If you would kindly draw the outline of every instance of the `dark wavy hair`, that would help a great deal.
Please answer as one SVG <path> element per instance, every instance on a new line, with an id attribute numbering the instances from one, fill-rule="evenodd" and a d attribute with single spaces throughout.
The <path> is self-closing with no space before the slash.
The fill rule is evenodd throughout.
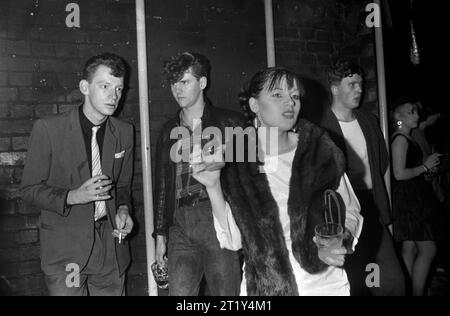
<path id="1" fill-rule="evenodd" d="M 298 89 L 299 87 L 301 98 L 304 94 L 304 88 L 299 77 L 287 68 L 279 67 L 272 67 L 259 71 L 252 77 L 250 81 L 246 83 L 239 93 L 239 102 L 242 110 L 247 119 L 249 125 L 251 125 L 256 115 L 250 108 L 249 103 L 250 98 L 257 98 L 264 89 L 270 92 L 275 88 L 279 86 L 280 83 L 284 78 L 290 90 L 296 82 Z"/>
<path id="2" fill-rule="evenodd" d="M 166 83 L 173 84 L 181 80 L 187 70 L 191 69 L 193 75 L 197 80 L 203 77 L 209 78 L 209 74 L 211 68 L 209 60 L 203 55 L 197 53 L 191 52 L 183 52 L 169 58 L 164 62 L 163 71 L 163 78 Z"/>
<path id="3" fill-rule="evenodd" d="M 91 83 L 92 78 L 98 67 L 102 65 L 107 67 L 111 69 L 111 75 L 118 78 L 125 77 L 127 70 L 127 66 L 123 58 L 115 54 L 111 53 L 105 53 L 98 55 L 94 56 L 88 59 L 85 64 L 83 70 L 82 79 L 86 80 Z"/>
<path id="4" fill-rule="evenodd" d="M 362 67 L 355 63 L 353 63 L 347 60 L 338 60 L 333 66 L 329 68 L 328 73 L 328 82 L 330 85 L 339 84 L 343 79 L 347 77 L 351 77 L 356 74 L 357 74 L 364 78 L 365 74 Z"/>

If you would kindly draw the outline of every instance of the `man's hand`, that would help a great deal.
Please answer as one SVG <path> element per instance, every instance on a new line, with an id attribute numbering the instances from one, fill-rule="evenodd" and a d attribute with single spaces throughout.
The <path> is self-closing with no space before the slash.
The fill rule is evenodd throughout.
<path id="1" fill-rule="evenodd" d="M 67 205 L 73 205 L 86 204 L 90 202 L 107 200 L 111 198 L 109 192 L 112 188 L 112 182 L 107 175 L 100 175 L 92 178 L 83 183 L 79 188 L 69 191 L 67 198 Z"/>
<path id="2" fill-rule="evenodd" d="M 132 229 L 133 229 L 134 223 L 130 215 L 129 216 L 129 211 L 128 206 L 124 205 L 120 205 L 117 211 L 117 214 L 115 219 L 117 230 L 116 228 L 112 233 L 115 238 L 119 238 L 119 243 L 121 243 L 123 239 L 125 239 L 127 235 L 131 233 Z"/>
<path id="3" fill-rule="evenodd" d="M 159 235 L 157 235 L 156 246 L 156 260 L 159 264 L 163 264 L 164 262 L 164 258 L 167 250 L 166 241 L 166 237 Z"/>

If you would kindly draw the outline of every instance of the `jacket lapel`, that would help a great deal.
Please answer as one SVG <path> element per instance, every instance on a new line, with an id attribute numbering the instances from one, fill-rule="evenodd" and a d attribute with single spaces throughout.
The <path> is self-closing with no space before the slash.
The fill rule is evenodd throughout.
<path id="1" fill-rule="evenodd" d="M 364 116 L 360 114 L 359 110 L 355 110 L 354 112 L 357 119 L 361 128 L 363 135 L 366 141 L 366 146 L 368 157 L 370 169 L 372 176 L 372 180 L 375 171 L 374 168 L 375 164 L 373 160 L 374 155 L 373 154 L 373 148 L 374 144 L 372 143 L 376 140 L 372 137 L 372 133 L 369 124 L 371 123 L 367 121 Z"/>
<path id="2" fill-rule="evenodd" d="M 85 145 L 80 123 L 78 108 L 73 110 L 70 116 L 70 122 L 69 133 L 67 134 L 66 145 L 70 147 L 66 151 L 69 155 L 69 157 L 72 161 L 72 165 L 76 170 L 72 173 L 74 177 L 74 181 L 73 185 L 77 187 L 81 185 L 84 182 L 91 178 L 90 172 Z"/>
<path id="3" fill-rule="evenodd" d="M 113 166 L 115 150 L 116 150 L 117 138 L 115 134 L 114 134 L 116 130 L 110 119 L 109 119 L 106 125 L 103 145 L 102 154 L 102 173 L 108 175 L 111 179 L 113 176 Z"/>
<path id="4" fill-rule="evenodd" d="M 347 150 L 345 140 L 340 126 L 338 121 L 336 117 L 332 111 L 330 107 L 325 111 L 324 116 L 321 125 L 323 127 L 326 129 L 330 137 L 339 148 L 344 154 L 344 156 L 347 156 Z"/>
<path id="5" fill-rule="evenodd" d="M 106 175 L 113 180 L 113 184 L 117 181 L 114 178 L 113 168 L 118 138 L 115 133 L 116 133 L 116 129 L 111 119 L 108 119 L 107 123 L 106 123 L 104 139 L 102 153 L 102 172 Z M 115 193 L 114 189 L 110 191 L 113 198 L 106 201 L 107 205 L 108 218 L 113 227 L 115 227 L 115 222 L 113 219 L 116 213 L 115 206 Z"/>

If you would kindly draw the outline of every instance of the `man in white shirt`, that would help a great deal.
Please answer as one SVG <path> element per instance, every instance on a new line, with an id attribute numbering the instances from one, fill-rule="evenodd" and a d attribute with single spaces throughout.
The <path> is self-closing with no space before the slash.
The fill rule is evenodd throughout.
<path id="1" fill-rule="evenodd" d="M 345 265 L 350 283 L 352 295 L 405 295 L 405 280 L 390 232 L 391 228 L 391 220 L 390 205 L 384 180 L 384 175 L 389 165 L 389 158 L 385 142 L 375 116 L 369 113 L 356 109 L 359 107 L 363 91 L 363 71 L 359 66 L 346 61 L 338 61 L 330 70 L 328 74 L 329 84 L 332 97 L 332 105 L 323 115 L 320 125 L 327 130 L 330 136 L 336 144 L 344 153 L 347 159 L 347 167 L 346 172 L 361 204 L 361 212 L 365 221 L 356 252 L 348 258 Z M 372 283 L 366 283 L 366 279 L 369 273 L 374 271 L 370 263 L 377 263 L 379 270 L 379 279 L 375 278 Z"/>

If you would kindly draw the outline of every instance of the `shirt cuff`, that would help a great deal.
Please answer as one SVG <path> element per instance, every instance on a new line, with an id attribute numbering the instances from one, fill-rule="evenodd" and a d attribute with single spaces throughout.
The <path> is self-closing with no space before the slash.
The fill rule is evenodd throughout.
<path id="1" fill-rule="evenodd" d="M 226 203 L 225 211 L 227 216 L 226 215 L 227 221 L 227 227 L 223 228 L 220 224 L 217 218 L 213 215 L 214 222 L 214 226 L 216 231 L 216 236 L 222 249 L 224 248 L 229 250 L 236 251 L 242 248 L 241 234 L 232 214 L 231 209 L 228 203 Z"/>
<path id="2" fill-rule="evenodd" d="M 352 251 L 354 251 L 363 227 L 363 217 L 360 213 L 361 207 L 348 178 L 345 173 L 343 177 L 342 177 L 340 185 L 337 191 L 341 196 L 344 202 L 346 208 L 345 219 L 345 225 L 346 229 L 350 232 L 353 237 L 352 246 Z"/>

